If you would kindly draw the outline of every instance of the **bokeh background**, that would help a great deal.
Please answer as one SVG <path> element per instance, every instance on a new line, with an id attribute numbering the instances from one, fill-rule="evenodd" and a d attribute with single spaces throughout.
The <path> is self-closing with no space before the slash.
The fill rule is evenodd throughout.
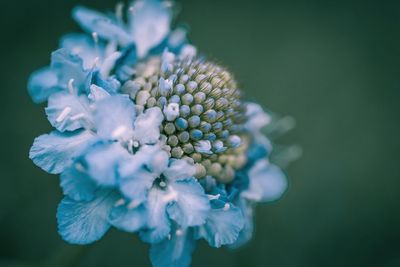
<path id="1" fill-rule="evenodd" d="M 257 207 L 256 233 L 252 242 L 240 250 L 211 249 L 202 241 L 194 254 L 193 266 L 223 267 L 310 266 L 400 266 L 400 177 L 399 173 L 400 131 L 400 1 L 359 1 L 281 0 L 277 1 L 183 0 L 178 3 L 182 9 L 178 19 L 191 25 L 191 38 L 201 51 L 230 67 L 248 96 L 279 114 L 295 116 L 297 123 L 296 129 L 277 140 L 281 144 L 300 144 L 305 154 L 287 169 L 290 185 L 289 190 L 280 201 Z M 77 3 L 104 10 L 113 9 L 115 0 L 44 0 L 36 1 L 26 0 L 12 1 L 0 0 L 1 49 L 0 70 L 0 144 L 0 266 L 21 266 L 89 267 L 150 266 L 146 247 L 136 236 L 112 230 L 99 242 L 83 248 L 65 244 L 57 234 L 55 216 L 56 208 L 61 196 L 57 177 L 46 174 L 30 162 L 27 154 L 34 137 L 51 130 L 42 107 L 33 104 L 26 91 L 26 83 L 30 72 L 49 63 L 50 52 L 57 47 L 59 37 L 66 33 L 80 30 L 70 17 L 70 11 Z"/>

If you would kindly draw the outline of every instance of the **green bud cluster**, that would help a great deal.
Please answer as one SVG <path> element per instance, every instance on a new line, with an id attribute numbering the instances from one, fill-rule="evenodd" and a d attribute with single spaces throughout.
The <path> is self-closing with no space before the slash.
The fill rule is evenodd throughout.
<path id="1" fill-rule="evenodd" d="M 224 68 L 212 62 L 198 59 L 175 60 L 167 66 L 162 66 L 161 58 L 153 58 L 137 65 L 135 78 L 123 85 L 123 91 L 129 94 L 136 104 L 138 109 L 145 109 L 157 106 L 166 113 L 166 109 L 172 109 L 165 117 L 161 129 L 162 137 L 166 142 L 166 149 L 173 158 L 190 160 L 196 164 L 196 177 L 200 179 L 207 175 L 211 175 L 221 182 L 228 183 L 234 179 L 235 171 L 243 166 L 246 162 L 245 152 L 247 148 L 246 139 L 243 129 L 243 124 L 246 120 L 244 104 L 241 100 L 241 93 L 232 75 Z M 198 147 L 202 146 L 209 146 L 208 152 Z M 166 87 L 161 87 L 162 82 L 169 83 Z M 175 114 L 175 116 L 166 116 L 169 114 Z"/>

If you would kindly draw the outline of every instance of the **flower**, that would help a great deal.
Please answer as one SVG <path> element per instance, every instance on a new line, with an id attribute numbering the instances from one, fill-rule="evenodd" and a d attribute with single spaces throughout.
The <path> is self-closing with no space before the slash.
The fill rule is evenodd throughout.
<path id="1" fill-rule="evenodd" d="M 287 188 L 286 178 L 282 170 L 268 159 L 272 150 L 272 144 L 262 131 L 265 126 L 273 123 L 270 116 L 257 104 L 244 101 L 233 75 L 225 68 L 197 55 L 196 48 L 187 41 L 185 28 L 170 29 L 174 7 L 170 3 L 153 0 L 138 0 L 125 9 L 119 4 L 115 14 L 106 15 L 83 7 L 74 8 L 73 16 L 88 34 L 69 34 L 62 38 L 59 49 L 52 53 L 51 65 L 33 73 L 28 83 L 28 90 L 35 103 L 47 102 L 46 115 L 54 130 L 35 139 L 29 155 L 34 163 L 48 173 L 60 174 L 60 183 L 64 196 L 57 210 L 58 231 L 63 239 L 72 244 L 88 244 L 98 240 L 112 227 L 139 235 L 143 241 L 151 244 L 150 257 L 153 266 L 189 266 L 197 240 L 204 239 L 213 247 L 229 246 L 236 247 L 250 240 L 253 227 L 253 210 L 256 203 L 277 200 Z"/>

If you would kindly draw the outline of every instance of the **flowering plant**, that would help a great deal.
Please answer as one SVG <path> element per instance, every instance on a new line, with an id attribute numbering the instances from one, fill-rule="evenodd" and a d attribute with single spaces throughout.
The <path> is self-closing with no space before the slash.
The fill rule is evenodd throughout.
<path id="1" fill-rule="evenodd" d="M 55 131 L 36 138 L 30 152 L 30 157 L 35 164 L 47 172 L 60 175 L 60 184 L 65 195 L 57 210 L 58 231 L 63 239 L 72 244 L 87 244 L 99 240 L 112 226 L 127 232 L 138 233 L 141 239 L 151 245 L 150 258 L 153 266 L 188 266 L 197 240 L 204 239 L 213 247 L 229 246 L 238 247 L 250 239 L 253 227 L 253 209 L 255 203 L 276 200 L 286 190 L 287 182 L 282 170 L 268 160 L 272 147 L 270 142 L 262 133 L 262 128 L 271 123 L 271 117 L 257 104 L 245 101 L 231 73 L 225 68 L 198 55 L 195 47 L 188 42 L 185 27 L 172 28 L 173 4 L 154 0 L 137 0 L 126 9 L 121 5 L 117 6 L 115 14 L 104 14 L 82 7 L 74 8 L 73 17 L 88 34 L 69 34 L 62 38 L 59 49 L 52 53 L 51 65 L 32 74 L 28 87 L 34 103 L 47 102 L 46 114 Z"/>

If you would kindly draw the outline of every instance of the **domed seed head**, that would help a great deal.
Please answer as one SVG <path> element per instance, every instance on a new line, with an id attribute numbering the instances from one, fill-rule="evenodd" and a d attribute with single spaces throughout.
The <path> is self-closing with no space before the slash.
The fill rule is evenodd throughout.
<path id="1" fill-rule="evenodd" d="M 188 127 L 188 121 L 182 118 L 177 118 L 179 119 L 176 119 L 175 123 L 176 129 L 180 130 L 181 131 L 186 130 Z"/>
<path id="2" fill-rule="evenodd" d="M 190 79 L 189 75 L 183 74 L 185 75 L 180 76 L 179 81 L 181 84 L 186 84 L 189 80 Z"/>
<path id="3" fill-rule="evenodd" d="M 197 92 L 194 96 L 194 100 L 196 104 L 201 104 L 206 98 L 206 94 L 203 92 Z"/>
<path id="4" fill-rule="evenodd" d="M 189 141 L 190 137 L 189 133 L 186 131 L 184 131 L 178 134 L 178 138 L 181 143 L 187 143 Z"/>
<path id="5" fill-rule="evenodd" d="M 185 105 L 191 105 L 194 99 L 193 95 L 189 93 L 186 93 L 186 94 L 182 96 L 182 103 Z"/>
<path id="6" fill-rule="evenodd" d="M 202 115 L 202 119 L 208 122 L 212 122 L 211 123 L 216 121 L 217 116 L 217 112 L 215 110 L 211 109 L 209 110 L 208 110 L 204 113 Z"/>
<path id="7" fill-rule="evenodd" d="M 180 104 L 181 100 L 179 96 L 177 95 L 172 95 L 169 99 L 169 103 L 175 103 Z"/>
<path id="8" fill-rule="evenodd" d="M 229 137 L 230 133 L 228 130 L 224 130 L 220 132 L 219 132 L 217 136 L 218 136 L 218 138 L 226 140 L 224 139 L 227 139 Z"/>
<path id="9" fill-rule="evenodd" d="M 214 163 L 212 163 L 209 169 L 210 174 L 214 176 L 219 176 L 222 170 L 222 165 L 216 162 Z"/>
<path id="10" fill-rule="evenodd" d="M 206 133 L 208 134 L 204 134 L 206 135 L 204 136 L 206 140 L 213 141 L 217 140 L 216 139 L 216 135 L 213 133 Z"/>
<path id="11" fill-rule="evenodd" d="M 141 91 L 140 90 L 136 96 L 136 104 L 139 105 L 144 106 L 147 102 L 147 101 L 150 97 L 150 93 L 148 91 L 142 90 Z"/>
<path id="12" fill-rule="evenodd" d="M 190 143 L 188 143 L 183 146 L 183 150 L 186 154 L 190 154 L 194 152 L 194 148 L 192 144 Z"/>
<path id="13" fill-rule="evenodd" d="M 198 104 L 195 104 L 195 105 L 191 107 L 191 111 L 194 115 L 198 115 L 198 116 L 202 114 L 204 109 L 202 105 Z"/>
<path id="14" fill-rule="evenodd" d="M 185 94 L 185 86 L 182 84 L 177 84 L 174 88 L 174 93 L 178 94 L 179 95 L 183 94 L 184 92 Z"/>
<path id="15" fill-rule="evenodd" d="M 210 93 L 212 89 L 212 85 L 208 82 L 203 82 L 202 84 L 201 82 L 200 89 L 200 90 L 206 94 L 209 94 Z"/>
<path id="16" fill-rule="evenodd" d="M 167 135 L 171 135 L 174 134 L 176 129 L 174 124 L 170 122 L 168 123 L 164 126 L 164 131 Z"/>
<path id="17" fill-rule="evenodd" d="M 191 157 L 194 161 L 194 162 L 198 163 L 201 162 L 202 158 L 202 155 L 199 153 L 193 153 L 192 152 Z"/>
<path id="18" fill-rule="evenodd" d="M 146 99 L 144 107 L 136 104 L 135 108 L 140 112 L 153 106 L 159 106 L 164 113 L 164 120 L 160 128 L 166 144 L 162 148 L 170 152 L 171 158 L 180 158 L 196 164 L 196 177 L 200 178 L 210 174 L 219 182 L 227 183 L 234 178 L 235 171 L 244 166 L 248 146 L 241 144 L 236 137 L 247 138 L 247 134 L 242 125 L 246 120 L 246 113 L 245 106 L 241 100 L 241 95 L 231 74 L 224 68 L 213 63 L 198 59 L 184 60 L 178 57 L 173 58 L 168 62 L 161 63 L 160 57 L 154 57 L 146 61 L 139 62 L 135 70 L 136 79 L 130 82 L 137 82 L 137 92 L 131 96 L 137 98 L 140 91 L 146 91 L 151 95 L 148 98 L 146 93 L 142 93 Z M 201 148 L 198 144 L 204 144 Z"/>
<path id="19" fill-rule="evenodd" d="M 195 177 L 198 179 L 204 178 L 207 174 L 206 168 L 201 164 L 197 163 L 195 165 L 196 170 L 195 173 Z"/>
<path id="20" fill-rule="evenodd" d="M 193 140 L 197 141 L 202 139 L 203 137 L 203 133 L 199 130 L 197 129 L 193 129 L 195 130 L 191 130 L 190 133 L 190 138 Z"/>
<path id="21" fill-rule="evenodd" d="M 210 109 L 214 108 L 215 104 L 215 100 L 213 98 L 209 97 L 204 101 L 203 105 L 206 110 L 210 110 Z"/>
<path id="22" fill-rule="evenodd" d="M 203 121 L 201 121 L 200 126 L 200 130 L 204 133 L 208 133 L 211 129 L 212 127 L 210 123 Z"/>
<path id="23" fill-rule="evenodd" d="M 187 105 L 181 105 L 180 108 L 180 116 L 184 118 L 188 117 L 189 116 L 191 111 L 189 106 Z"/>
<path id="24" fill-rule="evenodd" d="M 192 93 L 196 90 L 198 86 L 197 82 L 193 81 L 189 81 L 191 82 L 188 82 L 186 88 L 187 92 Z"/>
<path id="25" fill-rule="evenodd" d="M 233 181 L 235 176 L 235 172 L 233 168 L 231 166 L 227 165 L 222 170 L 218 180 L 219 180 L 219 182 L 227 184 Z"/>
<path id="26" fill-rule="evenodd" d="M 165 107 L 168 102 L 166 98 L 164 97 L 159 97 L 157 101 L 157 106 L 161 108 L 162 109 Z"/>
<path id="27" fill-rule="evenodd" d="M 201 121 L 200 117 L 196 115 L 192 116 L 188 119 L 189 126 L 192 128 L 195 128 L 199 126 Z"/>
<path id="28" fill-rule="evenodd" d="M 152 97 L 148 98 L 146 105 L 148 109 L 149 108 L 156 106 L 157 102 L 156 98 Z"/>
<path id="29" fill-rule="evenodd" d="M 173 147 L 177 146 L 179 142 L 178 137 L 174 135 L 170 135 L 168 138 L 168 142 L 167 143 L 172 147 Z"/>
<path id="30" fill-rule="evenodd" d="M 174 147 L 171 151 L 171 156 L 174 158 L 181 159 L 184 154 L 184 152 L 181 147 Z"/>

